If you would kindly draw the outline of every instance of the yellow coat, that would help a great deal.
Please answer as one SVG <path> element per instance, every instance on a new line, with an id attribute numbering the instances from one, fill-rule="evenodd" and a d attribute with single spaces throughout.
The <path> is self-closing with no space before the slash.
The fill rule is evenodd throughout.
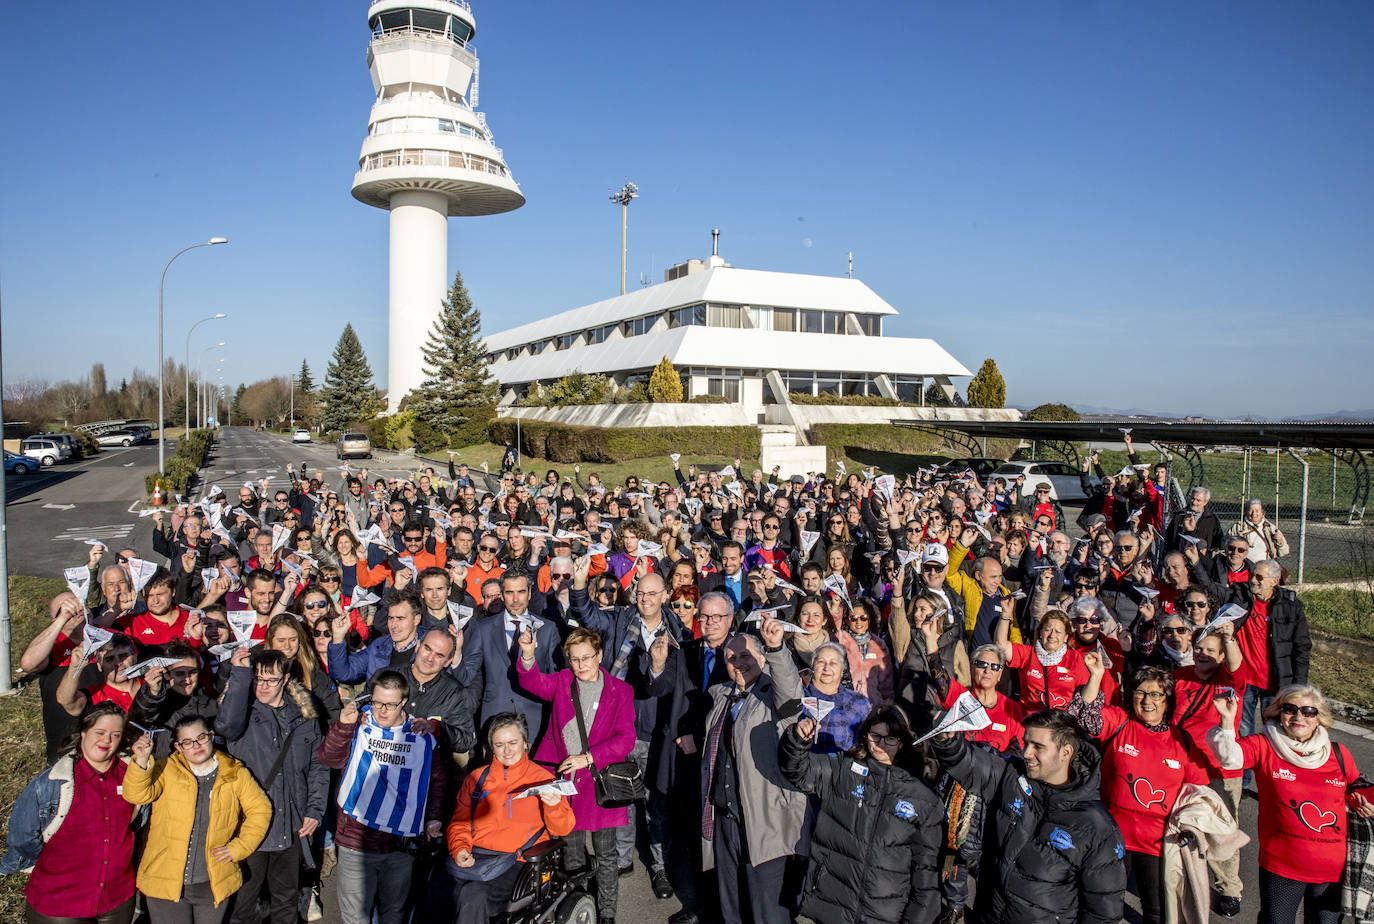
<path id="1" fill-rule="evenodd" d="M 950 553 L 945 581 L 945 585 L 955 592 L 960 594 L 965 604 L 965 638 L 971 638 L 983 600 L 983 591 L 977 580 L 959 570 L 960 566 L 968 556 L 970 550 L 956 541 Z M 1022 638 L 1017 622 L 1013 619 L 1010 626 L 1010 641 L 1014 644 L 1022 644 Z M 1004 593 L 1009 592 L 1005 585 L 999 585 Z"/>
<path id="2" fill-rule="evenodd" d="M 172 901 L 181 899 L 197 794 L 196 778 L 179 752 L 165 760 L 153 762 L 147 771 L 130 761 L 123 783 L 123 797 L 134 805 L 152 805 L 149 836 L 137 873 L 137 888 L 147 896 Z M 272 804 L 244 765 L 223 751 L 217 751 L 218 773 L 212 789 L 206 845 L 210 882 L 216 906 L 239 890 L 243 881 L 239 863 L 253 853 L 266 835 L 272 816 Z M 235 862 L 220 862 L 208 856 L 209 849 L 227 845 Z"/>

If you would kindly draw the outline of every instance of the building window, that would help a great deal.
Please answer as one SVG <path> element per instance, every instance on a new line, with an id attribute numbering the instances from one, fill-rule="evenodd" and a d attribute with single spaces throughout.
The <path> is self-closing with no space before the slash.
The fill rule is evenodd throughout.
<path id="1" fill-rule="evenodd" d="M 840 377 L 834 374 L 818 373 L 816 381 L 816 394 L 819 395 L 831 394 L 836 395 L 840 394 Z"/>
<path id="2" fill-rule="evenodd" d="M 793 331 L 797 330 L 796 321 L 796 312 L 794 309 L 780 308 L 773 308 L 772 315 L 773 329 L 779 331 Z"/>
<path id="3" fill-rule="evenodd" d="M 702 304 L 671 310 L 669 317 L 669 329 L 690 326 L 707 326 L 707 306 Z"/>
<path id="4" fill-rule="evenodd" d="M 789 394 L 794 393 L 808 395 L 814 395 L 814 373 L 808 372 L 789 372 L 783 374 L 786 389 Z"/>
<path id="5" fill-rule="evenodd" d="M 811 333 L 819 333 L 823 332 L 823 312 L 819 310 L 800 310 L 798 314 L 799 323 L 798 330 L 802 332 Z"/>
<path id="6" fill-rule="evenodd" d="M 920 403 L 924 385 L 923 377 L 903 376 L 892 376 L 891 380 L 898 400 L 913 403 Z"/>
<path id="7" fill-rule="evenodd" d="M 558 351 L 566 350 L 575 345 L 579 335 L 575 333 L 558 336 L 555 341 L 555 349 Z"/>
<path id="8" fill-rule="evenodd" d="M 755 329 L 768 330 L 773 330 L 774 310 L 766 307 L 758 307 L 744 306 L 742 310 L 749 325 Z"/>
<path id="9" fill-rule="evenodd" d="M 585 331 L 588 345 L 592 345 L 602 343 L 608 340 L 616 325 L 613 324 L 595 328 Z"/>
<path id="10" fill-rule="evenodd" d="M 659 316 L 657 314 L 644 317 L 638 318 L 624 322 L 624 336 L 628 337 L 637 336 L 648 332 L 653 327 Z"/>
<path id="11" fill-rule="evenodd" d="M 828 334 L 844 334 L 846 331 L 844 312 L 827 311 L 824 314 L 824 332 Z"/>
<path id="12" fill-rule="evenodd" d="M 882 336 L 882 316 L 874 314 L 859 314 L 857 317 L 861 328 L 865 335 L 877 337 Z"/>
<path id="13" fill-rule="evenodd" d="M 740 399 L 740 379 L 737 372 L 721 370 L 717 370 L 707 379 L 707 393 L 711 395 L 724 396 L 729 402 L 738 403 Z"/>
<path id="14" fill-rule="evenodd" d="M 707 326 L 721 328 L 741 328 L 741 309 L 739 305 L 720 305 L 712 304 L 707 306 Z"/>

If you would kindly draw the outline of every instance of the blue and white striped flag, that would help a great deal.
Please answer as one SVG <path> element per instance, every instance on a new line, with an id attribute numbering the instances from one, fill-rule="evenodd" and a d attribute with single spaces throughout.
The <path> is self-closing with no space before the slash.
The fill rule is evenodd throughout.
<path id="1" fill-rule="evenodd" d="M 339 789 L 338 804 L 341 810 L 357 821 L 371 828 L 404 837 L 418 837 L 423 831 L 432 755 L 435 745 L 433 735 L 410 732 L 408 718 L 398 727 L 383 727 L 373 724 L 371 708 L 365 708 L 362 712 L 350 755 Z"/>

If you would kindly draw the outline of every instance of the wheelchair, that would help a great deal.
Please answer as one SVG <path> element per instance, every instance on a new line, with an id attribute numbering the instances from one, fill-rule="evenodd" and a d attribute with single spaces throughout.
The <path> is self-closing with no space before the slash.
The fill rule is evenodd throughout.
<path id="1" fill-rule="evenodd" d="M 594 877 L 591 865 L 569 873 L 563 867 L 562 858 L 566 843 L 563 838 L 551 838 L 524 851 L 522 868 L 515 882 L 506 912 L 494 919 L 504 924 L 597 924 Z"/>

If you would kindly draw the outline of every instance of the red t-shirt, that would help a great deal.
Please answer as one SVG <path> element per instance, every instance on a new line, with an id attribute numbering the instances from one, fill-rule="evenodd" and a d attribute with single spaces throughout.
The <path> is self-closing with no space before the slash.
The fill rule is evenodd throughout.
<path id="1" fill-rule="evenodd" d="M 175 619 L 169 624 L 147 612 L 140 613 L 131 619 L 126 633 L 135 641 L 144 646 L 159 646 L 184 638 L 184 628 L 191 611 L 179 606 L 175 611 Z"/>
<path id="2" fill-rule="evenodd" d="M 1243 660 L 1247 670 L 1246 684 L 1265 691 L 1269 685 L 1268 630 L 1268 602 L 1254 599 L 1249 616 L 1239 627 L 1236 633 L 1236 640 L 1241 649 Z"/>
<path id="3" fill-rule="evenodd" d="M 1154 732 L 1138 720 L 1129 720 L 1125 710 L 1112 706 L 1103 707 L 1101 798 L 1120 828 L 1126 849 L 1154 856 L 1160 856 L 1167 820 L 1184 783 L 1206 785 L 1208 778 L 1196 746 L 1190 748 L 1176 728 L 1170 726 Z"/>
<path id="4" fill-rule="evenodd" d="M 1066 650 L 1063 657 L 1058 664 L 1048 668 L 1043 667 L 1037 657 L 1033 646 L 1013 644 L 1012 649 L 1011 667 L 1019 672 L 1021 688 L 1020 704 L 1027 713 L 1046 707 L 1063 709 L 1068 706 L 1077 687 L 1087 683 L 1090 675 L 1082 659 L 1082 653 L 1071 648 Z"/>
<path id="5" fill-rule="evenodd" d="M 1024 728 L 1021 723 L 1024 712 L 1018 703 L 999 693 L 994 707 L 984 707 L 993 723 L 987 728 L 964 734 L 970 742 L 985 742 L 998 752 L 1005 752 L 1013 743 L 1024 740 Z M 956 699 L 968 689 L 951 677 L 949 691 L 942 704 L 943 708 L 948 709 L 952 707 Z"/>
<path id="6" fill-rule="evenodd" d="M 1175 690 L 1174 719 L 1200 748 L 1210 779 L 1240 778 L 1244 771 L 1222 769 L 1209 748 L 1203 747 L 1207 732 L 1220 724 L 1220 716 L 1213 703 L 1219 687 L 1231 686 L 1238 696 L 1243 696 L 1246 680 L 1246 668 L 1243 663 L 1234 673 L 1224 665 L 1219 666 L 1209 680 L 1204 681 L 1197 675 L 1195 665 L 1174 669 Z M 1240 713 L 1238 708 L 1232 730 L 1239 733 Z"/>
<path id="7" fill-rule="evenodd" d="M 1120 698 L 1120 677 L 1126 662 L 1125 651 L 1116 639 L 1101 634 L 1093 647 L 1085 647 L 1075 638 L 1070 638 L 1069 646 L 1084 655 L 1100 648 L 1110 661 L 1110 666 L 1104 673 L 1100 686 L 1104 703 L 1112 705 L 1123 705 Z"/>
<path id="8" fill-rule="evenodd" d="M 126 714 L 130 710 L 134 695 L 141 686 L 143 682 L 141 678 L 135 681 L 132 691 L 126 693 L 107 684 L 85 689 L 91 705 L 108 701 L 116 703 Z"/>
<path id="9" fill-rule="evenodd" d="M 1343 774 L 1333 753 L 1322 768 L 1309 770 L 1290 764 L 1277 754 L 1264 734 L 1239 738 L 1244 767 L 1254 769 L 1259 805 L 1259 861 L 1262 868 L 1276 874 L 1305 883 L 1334 883 L 1340 881 L 1346 857 L 1346 786 L 1359 775 L 1353 757 L 1346 749 L 1343 754 L 1346 770 Z"/>

